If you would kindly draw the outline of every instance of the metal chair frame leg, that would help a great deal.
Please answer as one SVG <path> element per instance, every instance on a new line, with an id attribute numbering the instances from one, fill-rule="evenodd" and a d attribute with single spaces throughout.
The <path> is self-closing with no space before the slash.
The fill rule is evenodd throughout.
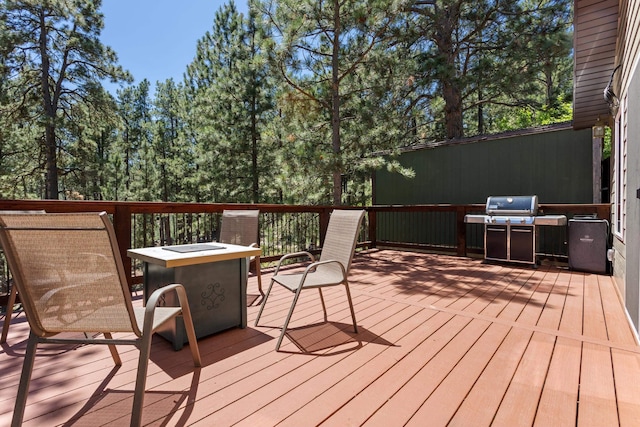
<path id="1" fill-rule="evenodd" d="M 8 333 L 9 328 L 12 318 L 13 312 L 13 308 L 15 304 L 16 300 L 16 295 L 17 293 L 15 285 L 12 284 L 9 296 L 5 313 L 5 318 L 0 339 L 0 343 L 5 343 Z"/>
<path id="2" fill-rule="evenodd" d="M 31 331 L 29 336 L 20 380 L 14 410 L 11 426 L 14 427 L 21 427 L 26 406 L 26 402 L 28 395 L 29 387 L 33 369 L 37 346 L 40 339 Z"/>
<path id="3" fill-rule="evenodd" d="M 357 323 L 355 315 L 355 313 L 349 288 L 348 281 L 345 280 L 345 287 L 348 301 L 350 309 L 355 333 L 358 333 Z"/>
<path id="4" fill-rule="evenodd" d="M 289 311 L 281 332 L 281 333 L 276 345 L 276 351 L 278 351 L 280 347 L 284 337 L 286 335 L 286 331 L 291 318 L 299 297 L 303 288 L 300 286 L 296 292 Z"/>
<path id="5" fill-rule="evenodd" d="M 263 311 L 266 304 L 274 283 L 274 280 L 272 279 L 268 288 L 264 296 L 258 313 L 256 319 L 254 323 L 255 326 L 258 326 L 258 323 Z"/>

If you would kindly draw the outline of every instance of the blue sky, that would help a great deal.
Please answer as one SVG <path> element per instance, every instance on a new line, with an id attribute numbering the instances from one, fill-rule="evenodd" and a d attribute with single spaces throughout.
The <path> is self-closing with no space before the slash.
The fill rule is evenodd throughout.
<path id="1" fill-rule="evenodd" d="M 136 85 L 146 78 L 151 82 L 152 94 L 157 81 L 163 81 L 172 77 L 176 82 L 180 82 L 186 67 L 194 58 L 197 42 L 207 31 L 212 29 L 215 14 L 228 0 L 133 0 L 129 1 L 115 0 L 103 0 L 101 10 L 104 16 L 104 28 L 101 34 L 101 41 L 117 53 L 119 64 L 132 73 Z M 247 0 L 235 0 L 236 6 L 241 13 L 247 13 Z M 105 87 L 109 90 L 115 92 L 115 87 L 105 82 Z"/>

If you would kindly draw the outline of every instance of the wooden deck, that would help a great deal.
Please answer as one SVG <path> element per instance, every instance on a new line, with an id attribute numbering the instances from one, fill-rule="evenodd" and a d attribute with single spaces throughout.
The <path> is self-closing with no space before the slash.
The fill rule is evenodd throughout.
<path id="1" fill-rule="evenodd" d="M 146 425 L 243 426 L 398 426 L 402 425 L 429 426 L 640 426 L 640 351 L 623 310 L 611 278 L 550 267 L 534 268 L 488 264 L 475 260 L 438 255 L 390 251 L 377 251 L 356 255 L 350 281 L 360 333 L 353 334 L 343 289 L 328 290 L 329 323 L 324 323 L 317 292 L 303 293 L 291 323 L 294 328 L 278 353 L 273 349 L 292 296 L 283 289 L 275 289 L 258 328 L 253 326 L 258 307 L 249 307 L 249 328 L 230 330 L 199 341 L 204 367 L 194 372 L 188 349 L 175 353 L 162 337 L 154 337 L 143 419 Z M 123 366 L 116 370 L 106 348 L 99 346 L 66 347 L 42 346 L 36 359 L 24 426 L 83 425 L 128 425 L 133 396 L 137 350 L 122 347 Z M 0 425 L 9 425 L 28 331 L 23 313 L 15 318 L 6 344 L 1 348 Z"/>

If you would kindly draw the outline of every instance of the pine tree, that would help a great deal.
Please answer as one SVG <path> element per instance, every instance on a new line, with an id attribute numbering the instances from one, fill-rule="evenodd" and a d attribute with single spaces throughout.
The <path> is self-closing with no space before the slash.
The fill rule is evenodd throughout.
<path id="1" fill-rule="evenodd" d="M 41 141 L 45 162 L 45 198 L 59 198 L 59 152 L 66 141 L 57 134 L 73 104 L 98 103 L 103 98 L 95 95 L 102 90 L 100 80 L 109 79 L 115 82 L 129 79 L 129 75 L 117 64 L 117 58 L 114 52 L 99 41 L 99 36 L 103 26 L 103 16 L 99 11 L 101 0 L 50 0 L 44 1 L 22 0 L 2 0 L 0 4 L 3 20 L 3 39 L 9 39 L 9 43 L 2 42 L 6 55 L 4 65 L 11 71 L 8 91 L 12 99 L 36 102 L 37 122 L 43 133 Z"/>
<path id="2" fill-rule="evenodd" d="M 152 104 L 149 92 L 149 81 L 145 78 L 139 85 L 129 86 L 117 91 L 120 118 L 123 126 L 120 132 L 117 143 L 113 145 L 112 162 L 122 164 L 116 168 L 121 171 L 121 175 L 117 176 L 118 184 L 117 191 L 119 200 L 142 200 L 149 201 L 158 199 L 156 162 L 153 147 L 153 135 Z"/>
<path id="3" fill-rule="evenodd" d="M 415 14 L 415 27 L 406 35 L 413 38 L 413 46 L 419 61 L 418 76 L 418 87 L 428 89 L 421 93 L 419 106 L 426 111 L 431 109 L 434 119 L 439 120 L 440 126 L 432 128 L 436 138 L 458 138 L 474 127 L 470 120 L 465 123 L 465 112 L 473 111 L 477 120 L 474 133 L 485 131 L 483 109 L 490 105 L 507 107 L 513 109 L 531 106 L 540 106 L 535 95 L 540 91 L 539 78 L 557 64 L 557 59 L 549 62 L 550 58 L 570 57 L 570 47 L 561 38 L 566 36 L 570 23 L 569 16 L 570 4 L 568 0 L 521 1 L 501 0 L 440 0 L 436 1 L 416 1 L 409 10 Z M 550 41 L 556 49 L 549 49 Z"/>
<path id="4" fill-rule="evenodd" d="M 221 8 L 216 14 L 212 30 L 198 42 L 196 58 L 188 67 L 186 75 L 186 86 L 191 110 L 188 115 L 193 136 L 200 151 L 198 168 L 202 178 L 201 184 L 207 189 L 207 200 L 219 202 L 258 202 L 262 200 L 260 184 L 270 169 L 267 165 L 261 168 L 259 162 L 269 154 L 260 150 L 262 130 L 272 106 L 273 90 L 269 81 L 262 49 L 262 31 L 251 10 L 248 19 L 238 12 L 234 3 L 230 2 Z"/>
<path id="5" fill-rule="evenodd" d="M 181 84 L 176 85 L 172 78 L 163 83 L 158 82 L 155 93 L 153 113 L 154 119 L 153 145 L 157 160 L 157 166 L 159 170 L 159 193 L 162 201 L 191 201 L 196 200 L 193 190 L 193 186 L 189 184 L 196 172 L 195 161 L 195 155 L 193 147 L 188 141 L 185 134 L 185 121 L 184 114 L 185 104 L 184 89 Z"/>
<path id="6" fill-rule="evenodd" d="M 290 152 L 301 154 L 304 165 L 314 170 L 315 185 L 309 185 L 306 189 L 314 188 L 321 202 L 329 201 L 338 206 L 344 202 L 342 196 L 348 164 L 351 160 L 345 149 L 342 131 L 346 118 L 343 108 L 351 99 L 363 96 L 369 91 L 368 82 L 361 85 L 352 85 L 358 79 L 357 75 L 366 66 L 375 49 L 387 40 L 399 12 L 398 4 L 392 1 L 360 1 L 344 2 L 336 0 L 321 2 L 310 0 L 281 0 L 277 2 L 263 2 L 260 7 L 263 14 L 270 20 L 274 39 L 279 41 L 274 61 L 289 89 L 279 98 L 285 114 L 290 114 L 287 119 L 293 126 L 285 141 Z M 328 186 L 329 190 L 325 197 L 322 192 Z"/>

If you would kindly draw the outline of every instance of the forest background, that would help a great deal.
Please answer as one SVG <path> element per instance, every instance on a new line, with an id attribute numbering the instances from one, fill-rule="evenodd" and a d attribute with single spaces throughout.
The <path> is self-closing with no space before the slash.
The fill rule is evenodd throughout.
<path id="1" fill-rule="evenodd" d="M 46 198 L 194 202 L 364 205 L 371 202 L 371 173 L 383 167 L 413 179 L 413 171 L 402 168 L 395 157 L 403 147 L 570 120 L 572 112 L 572 1 L 563 0 L 249 0 L 247 14 L 240 14 L 232 0 L 216 11 L 211 27 L 198 42 L 194 59 L 185 69 L 183 81 L 133 82 L 132 76 L 118 64 L 117 53 L 99 40 L 104 25 L 100 0 L 0 0 L 0 198 Z M 122 84 L 114 96 L 104 88 L 105 82 Z"/>

